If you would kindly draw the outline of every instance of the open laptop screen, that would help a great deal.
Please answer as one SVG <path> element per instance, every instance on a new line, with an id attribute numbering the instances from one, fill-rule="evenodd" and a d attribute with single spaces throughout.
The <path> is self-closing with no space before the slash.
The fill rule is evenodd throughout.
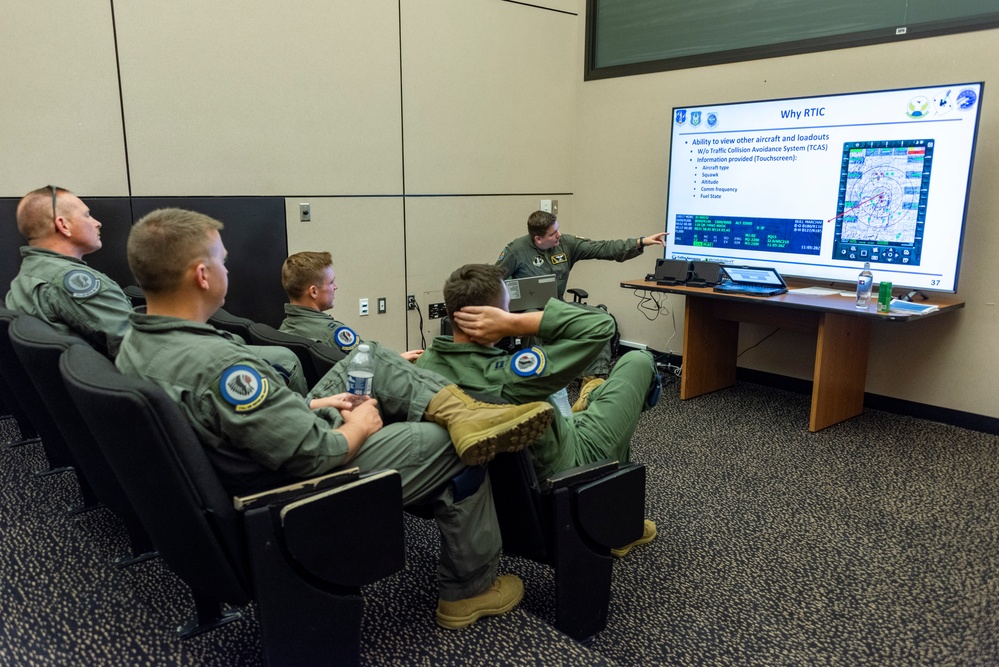
<path id="1" fill-rule="evenodd" d="M 550 298 L 557 298 L 557 284 L 555 275 L 548 275 L 544 276 L 535 276 L 516 279 L 508 279 L 505 281 L 510 297 L 509 312 L 521 312 L 527 310 L 539 310 L 544 308 Z"/>
<path id="2" fill-rule="evenodd" d="M 783 287 L 785 283 L 775 269 L 769 268 L 723 266 L 722 269 L 731 280 L 736 283 L 763 285 L 768 285 L 776 287 Z"/>

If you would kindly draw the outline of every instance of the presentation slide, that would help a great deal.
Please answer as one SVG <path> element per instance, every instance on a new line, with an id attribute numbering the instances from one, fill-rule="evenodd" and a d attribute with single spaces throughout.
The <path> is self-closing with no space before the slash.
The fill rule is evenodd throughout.
<path id="1" fill-rule="evenodd" d="M 727 264 L 770 266 L 784 274 L 824 281 L 853 282 L 865 262 L 869 262 L 877 283 L 885 279 L 903 287 L 955 292 L 983 84 L 971 83 L 951 85 L 673 109 L 667 208 L 667 258 L 712 261 Z"/>

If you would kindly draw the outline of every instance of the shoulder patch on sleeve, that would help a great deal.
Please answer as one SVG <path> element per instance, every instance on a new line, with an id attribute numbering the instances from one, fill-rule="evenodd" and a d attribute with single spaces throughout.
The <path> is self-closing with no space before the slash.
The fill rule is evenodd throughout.
<path id="1" fill-rule="evenodd" d="M 527 377 L 541 375 L 544 370 L 546 363 L 545 355 L 542 350 L 536 347 L 518 351 L 511 359 L 510 366 L 512 371 L 517 375 L 523 377 Z"/>
<path id="2" fill-rule="evenodd" d="M 80 299 L 84 299 L 94 295 L 101 289 L 101 283 L 100 279 L 90 272 L 83 269 L 74 269 L 65 274 L 63 281 L 64 288 L 75 298 Z"/>
<path id="3" fill-rule="evenodd" d="M 261 376 L 259 372 L 250 366 L 242 364 L 238 364 L 229 367 L 222 374 L 220 381 L 220 390 L 222 398 L 227 402 L 234 406 L 237 412 L 249 412 L 259 407 L 267 397 L 269 390 L 269 385 L 267 379 Z"/>
<path id="4" fill-rule="evenodd" d="M 348 352 L 356 347 L 359 343 L 359 339 L 357 335 L 353 330 L 346 326 L 342 326 L 334 330 L 334 339 L 338 347 L 344 352 Z"/>
<path id="5" fill-rule="evenodd" d="M 497 259 L 497 263 L 501 261 L 505 258 L 507 253 L 506 249 L 505 249 L 500 252 L 500 253 Z"/>

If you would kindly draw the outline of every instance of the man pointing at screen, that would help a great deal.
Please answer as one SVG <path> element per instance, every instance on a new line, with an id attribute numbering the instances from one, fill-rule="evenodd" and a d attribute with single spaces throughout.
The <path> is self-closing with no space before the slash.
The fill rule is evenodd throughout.
<path id="1" fill-rule="evenodd" d="M 648 236 L 618 240 L 607 240 L 597 241 L 561 233 L 556 216 L 544 211 L 534 211 L 527 220 L 528 234 L 512 241 L 499 255 L 496 265 L 504 269 L 507 278 L 519 278 L 531 276 L 552 275 L 556 277 L 558 298 L 563 299 L 571 268 L 576 262 L 591 259 L 613 260 L 622 262 L 642 254 L 646 246 L 655 245 L 664 247 L 667 232 L 661 232 Z M 584 372 L 584 384 L 593 377 L 606 375 L 609 371 L 611 355 L 609 344 Z"/>

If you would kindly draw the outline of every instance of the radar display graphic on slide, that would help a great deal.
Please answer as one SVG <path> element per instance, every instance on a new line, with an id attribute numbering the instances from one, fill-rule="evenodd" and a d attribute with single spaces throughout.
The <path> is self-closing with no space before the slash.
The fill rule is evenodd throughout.
<path id="1" fill-rule="evenodd" d="M 920 254 L 933 147 L 933 140 L 898 140 L 892 141 L 854 142 L 845 144 L 841 174 L 834 256 L 862 261 L 918 265 Z"/>

